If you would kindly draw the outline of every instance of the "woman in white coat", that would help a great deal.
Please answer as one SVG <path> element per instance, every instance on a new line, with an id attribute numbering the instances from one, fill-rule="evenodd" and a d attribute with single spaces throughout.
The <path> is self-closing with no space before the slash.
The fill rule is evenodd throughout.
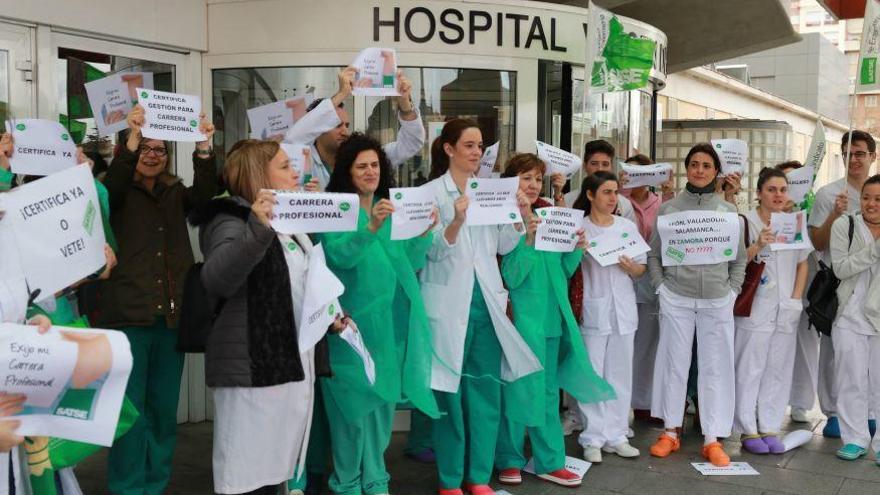
<path id="1" fill-rule="evenodd" d="M 875 462 L 880 465 L 880 435 L 869 433 L 868 418 L 880 402 L 880 280 L 880 175 L 873 175 L 863 185 L 860 201 L 861 214 L 842 216 L 833 222 L 830 243 L 833 270 L 840 281 L 837 291 L 839 308 L 832 332 L 835 372 L 838 390 L 837 411 L 839 415 L 841 435 L 844 446 L 836 452 L 838 457 L 845 460 L 854 460 L 864 455 L 869 446 L 875 454 Z"/>
<path id="2" fill-rule="evenodd" d="M 788 183 L 784 172 L 773 168 L 763 168 L 756 183 L 760 204 L 745 215 L 749 235 L 748 258 L 763 265 L 759 285 L 754 295 L 750 316 L 735 317 L 735 347 L 736 397 L 734 430 L 740 433 L 743 448 L 752 454 L 783 453 L 785 449 L 779 436 L 792 381 L 798 322 L 803 311 L 802 298 L 806 284 L 807 260 L 812 248 L 793 250 L 772 250 L 769 245 L 776 240 L 769 226 L 772 213 L 784 213 L 788 200 Z"/>
<path id="3" fill-rule="evenodd" d="M 495 492 L 488 485 L 491 476 L 500 421 L 501 380 L 511 381 L 541 369 L 541 365 L 506 315 L 507 293 L 502 284 L 497 257 L 513 250 L 520 240 L 522 225 L 466 226 L 467 196 L 463 194 L 469 180 L 478 169 L 482 151 L 482 135 L 476 124 L 468 120 L 454 119 L 445 124 L 440 136 L 432 143 L 432 181 L 425 186 L 431 189 L 439 209 L 440 220 L 425 268 L 421 271 L 421 288 L 430 325 L 435 353 L 432 368 L 432 384 L 442 416 L 434 424 L 434 440 L 439 477 L 439 495 L 462 495 L 461 484 L 473 495 L 491 495 Z M 523 217 L 529 218 L 529 201 L 520 191 L 517 197 Z"/>

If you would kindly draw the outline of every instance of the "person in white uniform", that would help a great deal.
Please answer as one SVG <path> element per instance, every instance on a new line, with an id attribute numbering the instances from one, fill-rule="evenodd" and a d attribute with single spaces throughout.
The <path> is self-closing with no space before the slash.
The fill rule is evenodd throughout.
<path id="1" fill-rule="evenodd" d="M 347 67 L 338 74 L 339 89 L 330 99 L 317 99 L 308 108 L 308 112 L 289 129 L 284 137 L 284 142 L 296 144 L 311 145 L 311 178 L 317 179 L 321 191 L 325 189 L 335 164 L 336 153 L 339 147 L 350 135 L 350 118 L 342 103 L 351 95 L 356 72 L 353 67 Z M 400 127 L 397 136 L 397 140 L 383 145 L 384 151 L 395 169 L 422 150 L 425 142 L 425 131 L 418 109 L 413 105 L 411 97 L 412 83 L 404 76 L 402 71 L 398 71 L 398 91 L 400 95 L 396 97 Z"/>
<path id="2" fill-rule="evenodd" d="M 577 405 L 586 419 L 584 431 L 579 435 L 579 442 L 584 450 L 584 459 L 592 463 L 602 462 L 602 451 L 629 458 L 640 456 L 639 450 L 630 445 L 627 437 L 632 385 L 632 364 L 635 332 L 638 326 L 638 315 L 635 311 L 636 297 L 633 279 L 642 276 L 646 270 L 646 256 L 642 254 L 634 258 L 621 255 L 618 263 L 604 267 L 590 255 L 585 255 L 580 265 L 583 282 L 583 298 L 581 332 L 593 369 L 613 387 L 617 396 L 614 400 Z M 625 218 L 614 215 L 618 200 L 618 178 L 610 172 L 598 171 L 587 177 L 583 182 L 580 195 L 574 204 L 574 208 L 583 210 L 585 214 L 584 225 L 587 241 L 606 234 L 619 235 L 640 235 L 636 225 Z"/>
<path id="3" fill-rule="evenodd" d="M 682 425 L 688 375 L 694 339 L 697 338 L 697 355 L 699 370 L 697 385 L 700 404 L 700 423 L 704 437 L 703 456 L 716 466 L 727 466 L 730 461 L 717 439 L 730 436 L 734 411 L 734 334 L 733 305 L 743 283 L 747 257 L 740 231 L 736 241 L 736 258 L 711 264 L 687 265 L 664 264 L 661 235 L 655 224 L 648 261 L 651 279 L 659 294 L 660 318 L 660 336 L 655 364 L 653 387 L 652 416 L 664 419 L 665 431 L 650 449 L 654 457 L 667 457 L 681 447 L 676 429 Z M 673 200 L 661 204 L 658 218 L 676 212 L 713 212 L 736 213 L 735 207 L 715 193 L 715 183 L 721 169 L 720 159 L 710 143 L 699 143 L 690 150 L 685 160 L 687 179 L 686 187 Z"/>
<path id="4" fill-rule="evenodd" d="M 305 295 L 305 284 L 312 244 L 306 235 L 289 236 L 276 233 L 269 224 L 275 201 L 272 189 L 298 190 L 299 176 L 278 143 L 271 141 L 245 140 L 232 147 L 224 171 L 224 178 L 232 197 L 215 199 L 191 214 L 189 222 L 200 227 L 200 241 L 205 257 L 201 277 L 209 295 L 217 301 L 218 312 L 206 345 L 206 382 L 212 389 L 215 406 L 213 453 L 214 492 L 221 494 L 275 494 L 281 484 L 303 470 L 312 416 L 315 376 L 330 374 L 326 338 L 307 349 L 300 349 L 297 324 Z M 338 319 L 333 326 L 336 332 L 349 322 Z"/>
<path id="5" fill-rule="evenodd" d="M 846 177 L 828 184 L 817 191 L 814 204 L 808 220 L 811 240 L 816 250 L 820 252 L 819 259 L 827 265 L 831 262 L 829 250 L 832 224 L 841 216 L 858 212 L 860 201 L 860 191 L 870 172 L 870 168 L 876 157 L 876 143 L 869 133 L 859 130 L 853 130 L 850 145 L 850 133 L 844 134 L 841 141 L 841 157 L 850 156 L 846 169 Z M 823 334 L 820 339 L 818 385 L 818 397 L 821 411 L 828 418 L 823 431 L 824 436 L 832 438 L 840 438 L 840 431 L 836 409 L 837 397 L 834 359 L 833 338 Z"/>
<path id="6" fill-rule="evenodd" d="M 806 286 L 807 259 L 812 249 L 775 250 L 770 247 L 775 241 L 775 234 L 770 230 L 771 215 L 784 212 L 788 199 L 788 183 L 784 172 L 774 168 L 763 168 L 756 183 L 760 204 L 745 215 L 748 225 L 748 259 L 763 265 L 759 284 L 753 298 L 749 315 L 735 317 L 736 402 L 734 430 L 741 434 L 741 441 L 744 449 L 754 454 L 781 454 L 786 450 L 779 436 L 790 390 L 797 335 L 796 331 L 803 309 L 802 297 Z M 804 223 L 806 219 L 803 212 L 799 212 Z"/>
<path id="7" fill-rule="evenodd" d="M 843 447 L 836 452 L 838 457 L 845 460 L 854 460 L 866 454 L 868 447 L 875 453 L 875 462 L 880 466 L 880 436 L 869 431 L 868 419 L 880 402 L 880 239 L 880 174 L 867 179 L 862 188 L 860 202 L 861 214 L 842 216 L 833 222 L 830 249 L 833 269 L 840 282 L 837 291 L 839 309 L 832 330 L 837 396 L 837 403 Z"/>

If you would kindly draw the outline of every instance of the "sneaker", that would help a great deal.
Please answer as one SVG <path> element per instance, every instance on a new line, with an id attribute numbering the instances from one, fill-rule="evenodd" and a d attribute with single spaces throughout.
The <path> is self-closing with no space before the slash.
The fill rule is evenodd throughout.
<path id="1" fill-rule="evenodd" d="M 650 452 L 652 456 L 663 458 L 667 457 L 673 452 L 680 450 L 680 438 L 676 437 L 674 438 L 667 434 L 664 433 L 659 436 L 657 441 L 650 447 Z"/>
<path id="2" fill-rule="evenodd" d="M 570 487 L 575 487 L 580 486 L 583 479 L 574 473 L 563 468 L 548 473 L 536 475 L 541 479 L 561 486 Z"/>
<path id="3" fill-rule="evenodd" d="M 416 452 L 408 452 L 404 455 L 417 462 L 427 464 L 431 464 L 436 463 L 436 458 L 435 454 L 433 450 L 429 448 L 426 448 Z"/>
<path id="4" fill-rule="evenodd" d="M 798 423 L 809 423 L 810 421 L 807 415 L 807 411 L 805 409 L 797 407 L 792 407 L 790 416 L 792 421 Z"/>
<path id="5" fill-rule="evenodd" d="M 843 460 L 855 460 L 865 455 L 867 453 L 866 449 L 855 444 L 846 444 L 836 452 L 837 457 Z"/>
<path id="6" fill-rule="evenodd" d="M 517 468 L 508 468 L 500 470 L 497 476 L 499 483 L 507 485 L 518 485 L 522 483 L 522 479 L 521 470 Z"/>
<path id="7" fill-rule="evenodd" d="M 442 488 L 438 490 L 438 495 L 463 495 L 463 493 L 461 489 L 457 488 L 445 489 Z"/>
<path id="8" fill-rule="evenodd" d="M 576 412 L 566 411 L 564 414 L 562 424 L 563 431 L 565 436 L 568 436 L 572 434 L 576 431 L 582 431 L 584 428 L 581 420 L 579 416 Z"/>
<path id="9" fill-rule="evenodd" d="M 716 467 L 727 467 L 730 463 L 730 458 L 724 451 L 721 444 L 716 441 L 704 446 L 702 450 L 702 456 Z"/>
<path id="10" fill-rule="evenodd" d="M 598 447 L 589 446 L 584 448 L 583 453 L 583 457 L 586 461 L 594 464 L 602 462 L 602 456 L 601 451 Z"/>
<path id="11" fill-rule="evenodd" d="M 758 455 L 768 454 L 770 452 L 768 444 L 764 442 L 762 438 L 758 435 L 742 435 L 741 442 L 743 449 L 750 453 Z"/>
<path id="12" fill-rule="evenodd" d="M 769 453 L 774 454 L 781 454 L 785 452 L 785 446 L 778 436 L 774 434 L 765 434 L 762 438 L 763 442 L 767 445 L 769 449 Z"/>
<path id="13" fill-rule="evenodd" d="M 467 482 L 464 485 L 465 490 L 471 495 L 495 495 L 495 491 L 487 484 L 475 484 Z"/>
<path id="14" fill-rule="evenodd" d="M 831 416 L 827 418 L 826 424 L 822 432 L 823 436 L 829 438 L 840 438 L 840 431 L 838 418 L 835 416 Z"/>
<path id="15" fill-rule="evenodd" d="M 612 453 L 624 458 L 634 458 L 640 456 L 640 451 L 636 448 L 632 446 L 629 442 L 625 441 L 616 445 L 607 445 L 602 448 L 602 451 L 606 453 Z"/>

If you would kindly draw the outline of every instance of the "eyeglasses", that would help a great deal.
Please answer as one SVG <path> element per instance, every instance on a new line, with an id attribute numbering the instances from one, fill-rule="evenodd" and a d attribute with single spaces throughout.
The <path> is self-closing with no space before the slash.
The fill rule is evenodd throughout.
<path id="1" fill-rule="evenodd" d="M 859 160 L 863 160 L 868 157 L 871 153 L 870 152 L 860 151 L 850 152 L 850 157 Z"/>
<path id="2" fill-rule="evenodd" d="M 166 156 L 167 152 L 166 148 L 162 147 L 156 148 L 151 147 L 147 145 L 140 145 L 139 148 L 139 152 L 142 156 L 152 152 L 158 157 L 162 157 Z"/>

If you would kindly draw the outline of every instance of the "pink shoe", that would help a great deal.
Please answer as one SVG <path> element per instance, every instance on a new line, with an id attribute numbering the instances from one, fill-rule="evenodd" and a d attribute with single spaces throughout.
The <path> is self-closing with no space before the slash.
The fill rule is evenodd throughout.
<path id="1" fill-rule="evenodd" d="M 522 477 L 520 469 L 516 468 L 507 468 L 499 471 L 498 476 L 498 482 L 507 485 L 520 485 L 522 482 Z"/>
<path id="2" fill-rule="evenodd" d="M 561 486 L 570 487 L 575 487 L 580 486 L 582 482 L 582 478 L 567 469 L 562 468 L 548 473 L 537 475 L 539 478 Z"/>

